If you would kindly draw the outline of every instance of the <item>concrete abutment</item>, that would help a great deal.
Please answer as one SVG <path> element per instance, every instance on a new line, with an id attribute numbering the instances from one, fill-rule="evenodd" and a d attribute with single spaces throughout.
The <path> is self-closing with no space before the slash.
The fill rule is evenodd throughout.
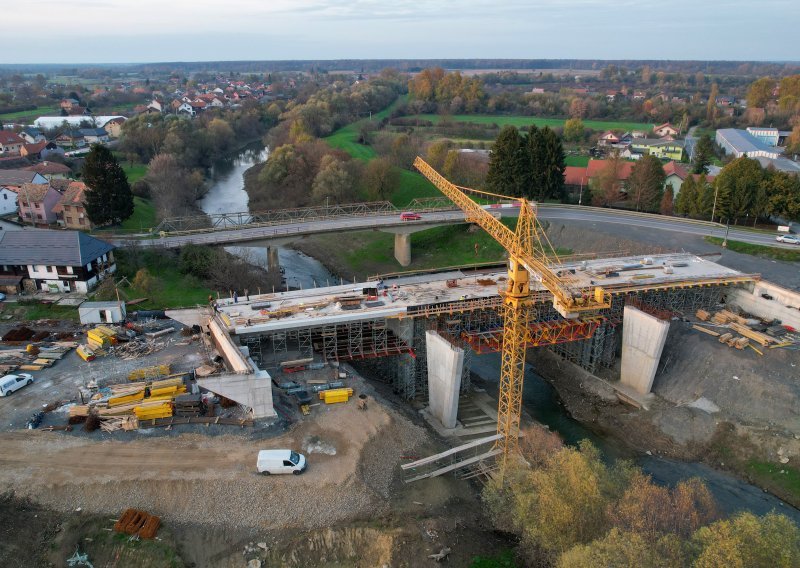
<path id="1" fill-rule="evenodd" d="M 428 377 L 429 409 L 431 414 L 438 419 L 445 428 L 455 428 L 457 424 L 458 405 L 464 356 L 464 350 L 454 345 L 435 331 L 426 331 L 426 338 Z"/>
<path id="2" fill-rule="evenodd" d="M 651 390 L 670 325 L 670 321 L 664 321 L 652 315 L 646 313 L 632 306 L 624 306 L 621 369 L 621 383 L 632 388 L 640 394 L 648 394 Z"/>

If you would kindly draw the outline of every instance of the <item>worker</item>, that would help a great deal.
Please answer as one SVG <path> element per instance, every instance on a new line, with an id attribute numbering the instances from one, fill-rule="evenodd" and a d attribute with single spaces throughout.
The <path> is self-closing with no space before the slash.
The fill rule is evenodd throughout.
<path id="1" fill-rule="evenodd" d="M 234 291 L 233 295 L 234 303 L 238 303 L 238 292 Z"/>

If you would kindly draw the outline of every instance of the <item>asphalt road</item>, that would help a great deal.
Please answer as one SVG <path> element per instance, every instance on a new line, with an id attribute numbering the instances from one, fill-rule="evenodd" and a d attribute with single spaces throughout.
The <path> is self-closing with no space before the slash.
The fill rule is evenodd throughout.
<path id="1" fill-rule="evenodd" d="M 414 231 L 437 225 L 464 222 L 464 213 L 459 211 L 423 213 L 420 220 L 402 222 L 397 214 L 325 219 L 260 227 L 248 227 L 237 229 L 228 229 L 171 236 L 155 239 L 139 239 L 139 244 L 143 246 L 158 246 L 173 248 L 189 244 L 244 244 L 248 242 L 297 237 L 314 234 L 364 230 Z M 633 215 L 623 212 L 590 208 L 551 206 L 539 207 L 538 215 L 541 220 L 612 224 L 631 228 L 639 227 L 657 231 L 666 231 L 692 235 L 725 237 L 726 227 L 717 224 L 705 223 L 678 218 L 667 218 L 655 215 Z M 793 248 L 797 245 L 786 245 L 776 242 L 773 235 L 734 228 L 729 229 L 728 239 L 755 244 Z M 516 209 L 496 209 L 495 212 L 511 216 L 516 216 Z M 130 239 L 118 239 L 114 244 L 125 245 Z"/>

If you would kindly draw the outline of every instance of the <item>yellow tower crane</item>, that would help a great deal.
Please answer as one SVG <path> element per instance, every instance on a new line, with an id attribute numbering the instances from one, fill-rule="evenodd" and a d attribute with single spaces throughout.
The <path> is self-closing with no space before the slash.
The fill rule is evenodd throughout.
<path id="1" fill-rule="evenodd" d="M 508 252 L 508 278 L 506 288 L 501 294 L 503 299 L 504 323 L 501 357 L 497 432 L 503 436 L 496 442 L 502 451 L 502 470 L 509 455 L 516 452 L 519 434 L 525 355 L 530 333 L 532 299 L 530 282 L 531 274 L 552 294 L 554 307 L 565 318 L 572 319 L 611 307 L 611 295 L 600 287 L 588 287 L 577 285 L 574 277 L 553 266 L 553 259 L 546 254 L 539 235 L 534 204 L 524 199 L 512 198 L 520 202 L 519 215 L 515 231 L 510 229 L 468 195 L 465 191 L 475 191 L 452 184 L 418 156 L 413 165 L 446 196 L 464 211 L 466 221 L 480 226 Z"/>

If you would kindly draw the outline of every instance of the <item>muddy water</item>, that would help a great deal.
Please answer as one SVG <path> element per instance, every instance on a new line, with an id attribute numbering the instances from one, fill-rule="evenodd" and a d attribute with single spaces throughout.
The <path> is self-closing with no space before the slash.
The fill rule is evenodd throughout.
<path id="1" fill-rule="evenodd" d="M 574 444 L 583 439 L 588 439 L 599 448 L 608 460 L 631 459 L 657 483 L 672 486 L 682 480 L 694 477 L 702 479 L 713 493 L 722 513 L 729 515 L 742 510 L 747 510 L 759 515 L 775 510 L 788 516 L 800 524 L 800 511 L 761 489 L 726 473 L 715 470 L 700 462 L 683 462 L 634 452 L 619 441 L 591 430 L 571 417 L 561 403 L 554 388 L 546 381 L 535 373 L 531 365 L 526 365 L 525 378 L 523 388 L 523 404 L 527 412 L 536 420 L 546 425 L 552 430 L 558 432 L 567 443 Z M 472 370 L 491 385 L 497 385 L 499 376 L 500 354 L 487 354 L 473 357 Z"/>
<path id="2" fill-rule="evenodd" d="M 244 189 L 243 175 L 248 168 L 267 159 L 269 150 L 258 142 L 248 146 L 235 156 L 215 163 L 212 173 L 213 182 L 208 192 L 197 204 L 206 214 L 241 212 L 248 212 L 248 196 Z M 340 280 L 328 271 L 319 261 L 300 252 L 286 247 L 278 247 L 280 264 L 284 271 L 285 285 L 294 288 L 310 288 L 338 284 Z M 267 250 L 263 247 L 226 247 L 226 251 L 241 257 L 253 264 L 266 267 L 267 263 Z"/>

